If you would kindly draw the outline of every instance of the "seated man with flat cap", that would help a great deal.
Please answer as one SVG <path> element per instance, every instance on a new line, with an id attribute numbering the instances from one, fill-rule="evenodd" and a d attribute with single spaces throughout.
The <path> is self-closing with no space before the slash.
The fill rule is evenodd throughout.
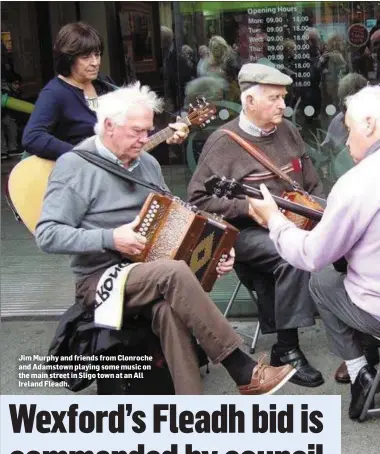
<path id="1" fill-rule="evenodd" d="M 268 231 L 255 221 L 247 199 L 216 199 L 206 192 L 204 181 L 214 174 L 238 181 L 256 187 L 263 181 L 274 195 L 281 195 L 284 190 L 289 191 L 289 185 L 261 164 L 229 135 L 231 131 L 250 144 L 256 147 L 278 167 L 312 195 L 322 196 L 322 186 L 310 159 L 305 152 L 304 142 L 296 128 L 289 121 L 282 119 L 285 108 L 286 87 L 292 83 L 292 79 L 274 68 L 260 64 L 247 64 L 242 66 L 238 78 L 241 94 L 242 110 L 239 116 L 213 133 L 206 142 L 188 189 L 188 195 L 190 202 L 209 212 L 222 215 L 240 230 L 236 245 L 236 262 L 242 264 L 248 272 L 254 288 L 259 294 L 259 316 L 262 333 L 277 332 L 277 343 L 272 347 L 271 358 L 271 365 L 290 364 L 298 370 L 290 381 L 302 386 L 313 387 L 321 385 L 324 381 L 320 372 L 310 365 L 299 346 L 298 328 L 314 325 L 314 307 L 308 288 L 310 274 L 292 266 L 280 257 L 268 235 Z"/>

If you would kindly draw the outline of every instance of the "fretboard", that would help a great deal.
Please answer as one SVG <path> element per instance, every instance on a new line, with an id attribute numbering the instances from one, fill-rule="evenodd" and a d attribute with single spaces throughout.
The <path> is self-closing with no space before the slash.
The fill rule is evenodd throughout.
<path id="1" fill-rule="evenodd" d="M 149 151 L 172 136 L 174 134 L 174 130 L 169 127 L 166 127 L 166 128 L 156 133 L 149 138 L 149 142 L 143 147 L 143 151 Z"/>

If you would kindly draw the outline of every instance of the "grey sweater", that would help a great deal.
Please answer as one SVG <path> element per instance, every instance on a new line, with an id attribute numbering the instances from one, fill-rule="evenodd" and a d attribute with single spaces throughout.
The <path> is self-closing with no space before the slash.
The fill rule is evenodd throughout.
<path id="1" fill-rule="evenodd" d="M 126 181 L 88 162 L 71 151 L 59 157 L 50 177 L 41 216 L 36 228 L 36 240 L 38 247 L 45 252 L 72 255 L 71 266 L 77 281 L 119 262 L 122 256 L 115 250 L 113 238 L 113 229 L 130 222 L 138 215 L 143 204 L 150 191 L 143 187 Z M 166 188 L 160 166 L 155 158 L 144 152 L 141 156 L 140 165 L 132 171 L 133 176 Z M 95 137 L 91 137 L 76 147 L 96 153 Z"/>

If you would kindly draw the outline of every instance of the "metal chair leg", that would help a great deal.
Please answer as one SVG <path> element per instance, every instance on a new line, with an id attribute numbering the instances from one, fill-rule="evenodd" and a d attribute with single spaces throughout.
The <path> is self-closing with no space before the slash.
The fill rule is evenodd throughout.
<path id="1" fill-rule="evenodd" d="M 254 335 L 252 339 L 252 343 L 251 345 L 250 352 L 251 354 L 255 353 L 255 350 L 257 342 L 260 332 L 260 323 L 258 320 L 257 322 Z"/>
<path id="2" fill-rule="evenodd" d="M 230 299 L 226 309 L 224 313 L 224 317 L 227 318 L 229 312 L 240 289 L 241 285 L 242 285 L 240 281 L 239 281 L 235 288 L 235 289 Z"/>
<path id="3" fill-rule="evenodd" d="M 258 339 L 260 332 L 260 323 L 258 319 L 256 326 L 253 338 L 252 337 L 252 342 L 251 346 L 250 351 L 251 354 L 255 353 L 255 350 Z M 253 303 L 257 306 L 258 306 L 258 303 L 257 298 L 251 290 L 248 290 L 250 296 Z"/>
<path id="4" fill-rule="evenodd" d="M 260 324 L 257 320 L 255 331 L 253 336 L 243 331 L 237 330 L 235 331 L 239 334 L 252 340 L 250 348 L 250 352 L 252 355 L 255 351 L 256 346 L 260 331 Z M 242 284 L 240 280 L 239 280 L 229 301 L 223 316 L 227 318 L 231 308 L 240 289 Z M 257 306 L 257 299 L 251 290 L 247 290 L 253 303 Z"/>
<path id="5" fill-rule="evenodd" d="M 369 408 L 373 400 L 378 387 L 379 387 L 380 383 L 380 370 L 379 368 L 375 377 L 374 382 L 368 395 L 359 418 L 360 422 L 364 421 L 368 415 L 380 414 L 380 407 L 371 409 Z"/>

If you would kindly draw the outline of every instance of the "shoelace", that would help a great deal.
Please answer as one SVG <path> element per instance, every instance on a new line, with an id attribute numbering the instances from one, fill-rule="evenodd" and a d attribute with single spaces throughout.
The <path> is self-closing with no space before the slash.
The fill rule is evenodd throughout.
<path id="1" fill-rule="evenodd" d="M 260 383 L 263 383 L 264 380 L 263 377 L 266 368 L 272 367 L 263 361 L 265 359 L 267 355 L 263 353 L 259 358 L 256 368 L 257 373 L 258 377 Z"/>

